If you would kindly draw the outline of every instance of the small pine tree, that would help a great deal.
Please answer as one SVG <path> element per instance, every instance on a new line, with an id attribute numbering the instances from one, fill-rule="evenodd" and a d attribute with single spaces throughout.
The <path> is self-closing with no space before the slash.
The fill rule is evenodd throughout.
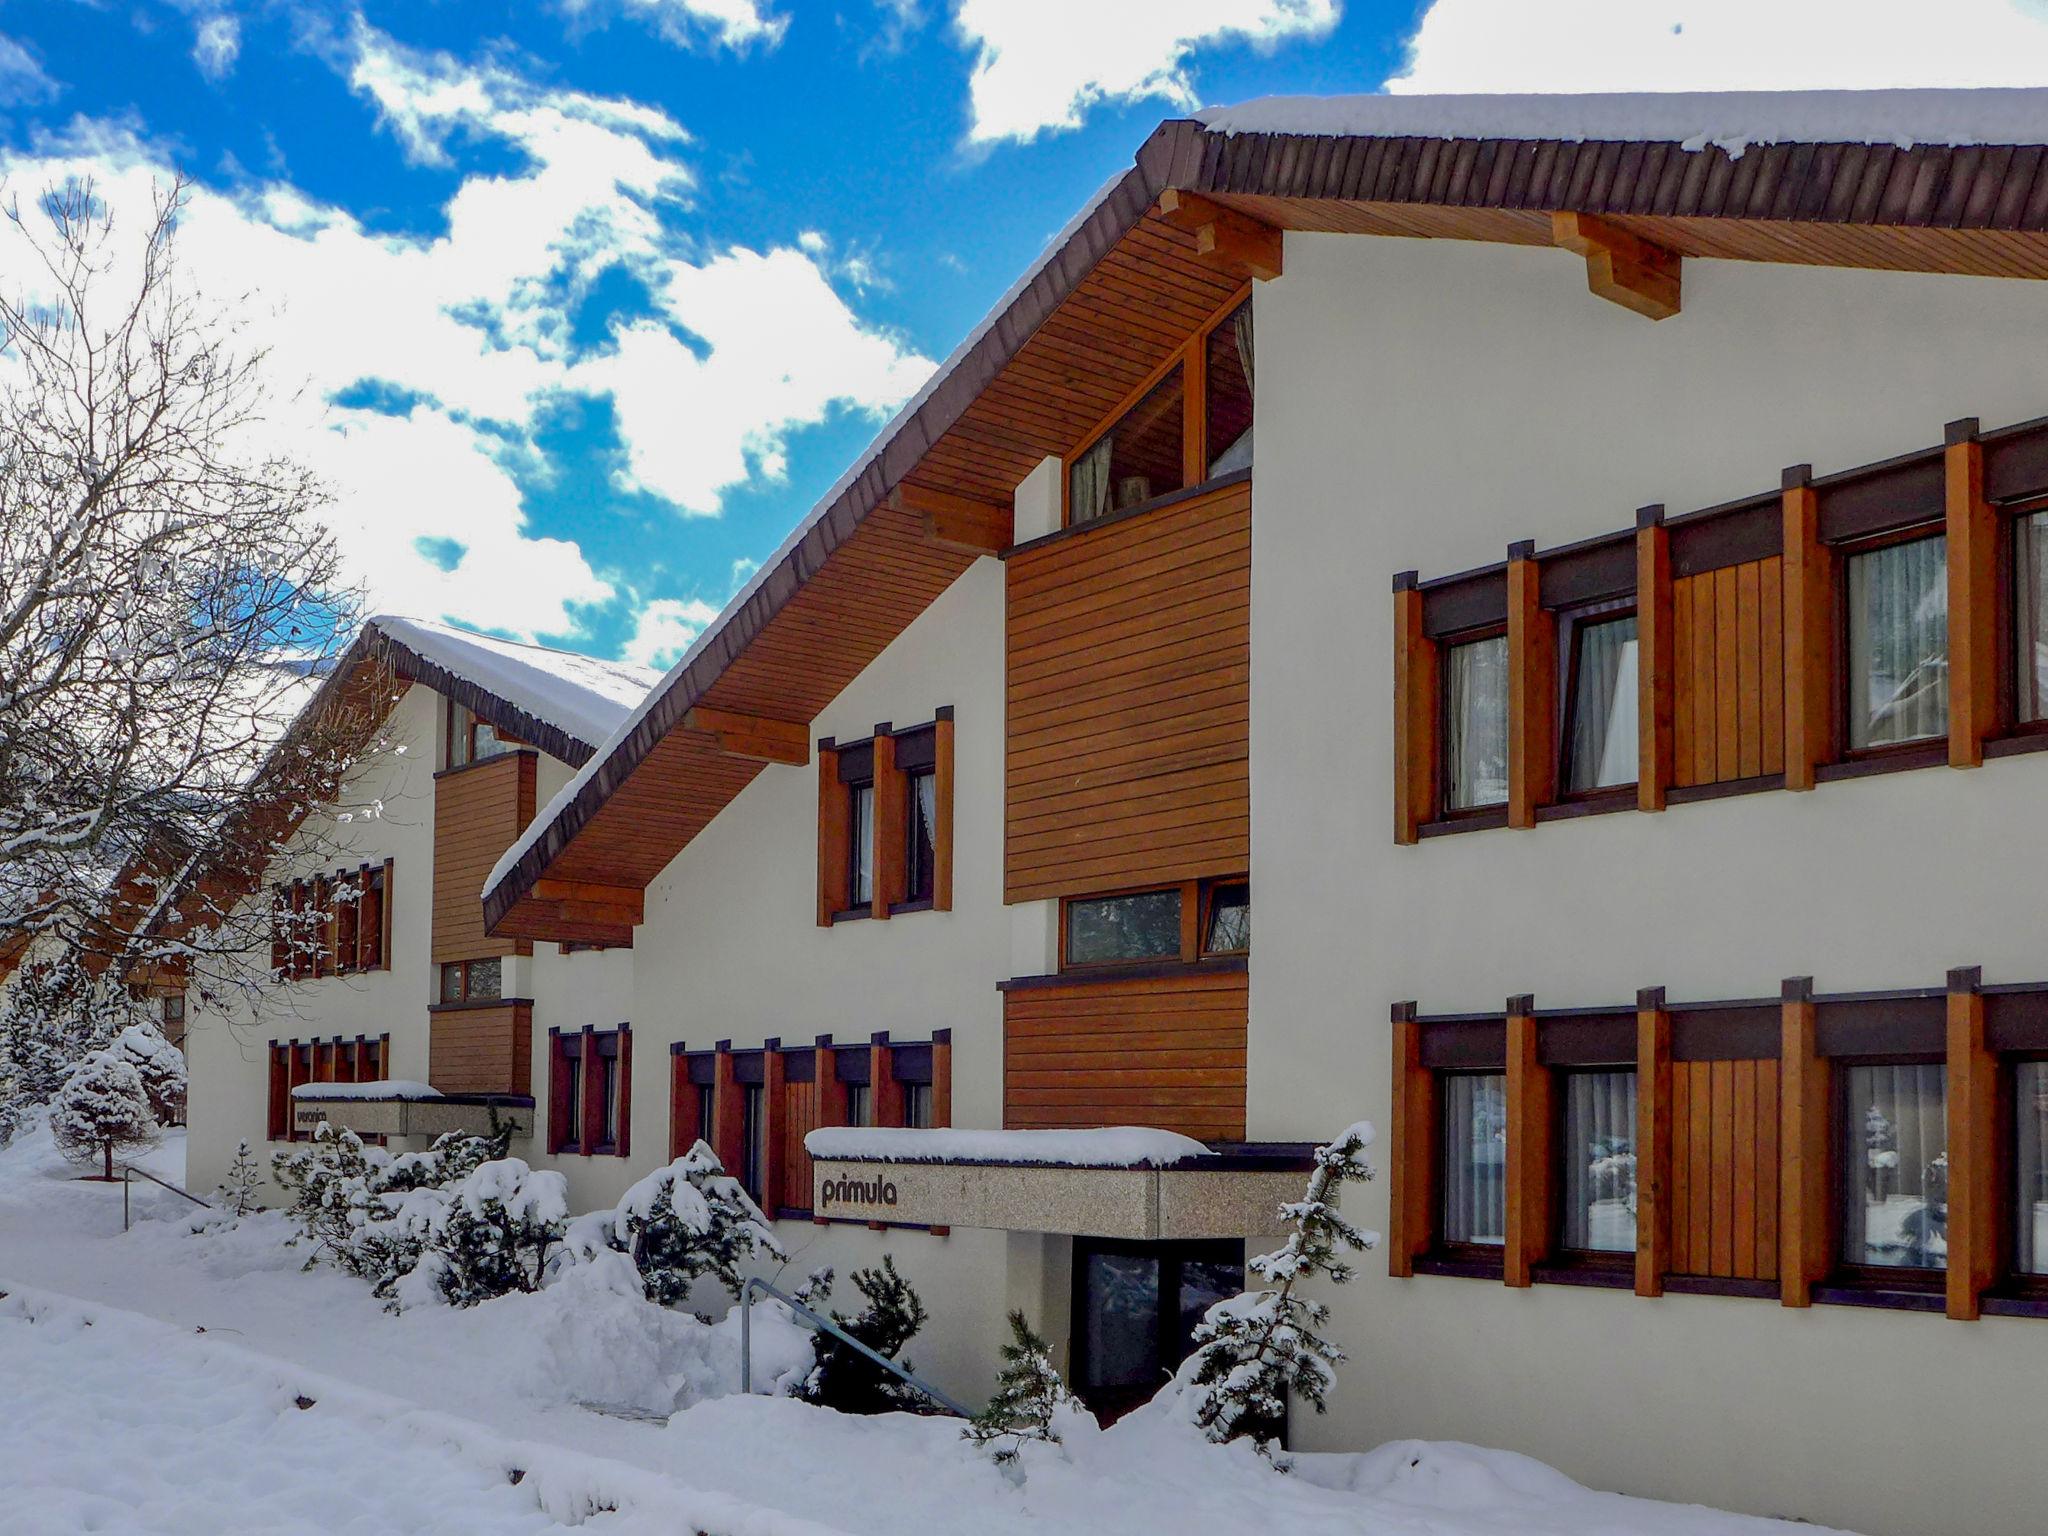
<path id="1" fill-rule="evenodd" d="M 125 1058 L 112 1051 L 100 1051 L 85 1058 L 58 1093 L 51 1110 L 50 1126 L 55 1144 L 65 1155 L 82 1162 L 101 1159 L 104 1179 L 112 1181 L 114 1151 L 136 1149 L 154 1144 L 158 1130 L 141 1077 Z"/>
<path id="2" fill-rule="evenodd" d="M 33 1105 L 49 1104 L 64 1086 L 74 1068 L 108 1037 L 96 1023 L 90 999 L 95 987 L 75 960 L 66 957 L 29 963 L 17 973 L 0 1010 L 0 1075 L 9 1079 L 13 1095 Z"/>
<path id="3" fill-rule="evenodd" d="M 999 1467 L 1014 1468 L 1027 1441 L 1062 1444 L 1061 1420 L 1086 1411 L 1064 1384 L 1052 1363 L 1047 1342 L 1034 1332 L 1021 1308 L 1009 1313 L 1012 1341 L 1001 1347 L 1002 1366 L 995 1395 L 963 1432 L 963 1437 L 988 1450 Z"/>
<path id="4" fill-rule="evenodd" d="M 686 1155 L 634 1183 L 615 1209 L 588 1213 L 571 1225 L 566 1244 L 574 1257 L 585 1260 L 603 1249 L 628 1253 L 642 1277 L 648 1299 L 666 1307 L 682 1304 L 698 1279 L 709 1275 L 737 1300 L 744 1282 L 741 1265 L 755 1256 L 785 1257 L 765 1218 L 739 1181 L 726 1174 L 714 1151 L 700 1139 Z"/>
<path id="5" fill-rule="evenodd" d="M 240 1139 L 225 1180 L 215 1189 L 216 1200 L 227 1213 L 238 1219 L 249 1215 L 261 1205 L 257 1192 L 264 1182 L 260 1166 L 248 1140 Z"/>
<path id="6" fill-rule="evenodd" d="M 1282 1205 L 1280 1214 L 1295 1227 L 1284 1248 L 1253 1259 L 1248 1267 L 1270 1287 L 1214 1304 L 1194 1332 L 1195 1349 L 1181 1375 L 1192 1386 L 1194 1419 L 1212 1441 L 1221 1443 L 1249 1435 L 1267 1455 L 1282 1430 L 1290 1398 L 1308 1403 L 1320 1414 L 1343 1352 L 1318 1333 L 1328 1318 L 1328 1307 L 1299 1293 L 1300 1282 L 1318 1274 L 1334 1284 L 1347 1283 L 1356 1273 L 1343 1253 L 1373 1247 L 1378 1235 L 1354 1226 L 1337 1209 L 1343 1184 L 1372 1177 L 1363 1152 L 1373 1137 L 1371 1126 L 1360 1122 L 1314 1154 L 1315 1166 L 1303 1200 Z"/>
<path id="7" fill-rule="evenodd" d="M 187 1069 L 183 1053 L 169 1043 L 155 1024 L 135 1023 L 126 1026 L 110 1047 L 121 1054 L 135 1067 L 149 1101 L 152 1113 L 159 1125 L 168 1126 L 183 1121 L 187 1095 Z"/>
<path id="8" fill-rule="evenodd" d="M 561 1239 L 567 1217 L 567 1181 L 557 1172 L 532 1169 L 520 1159 L 508 1158 L 481 1164 L 450 1192 L 442 1215 L 427 1238 L 421 1262 L 448 1303 L 464 1307 L 507 1294 L 536 1291 L 546 1267 L 547 1249 Z"/>
<path id="9" fill-rule="evenodd" d="M 931 1405 L 924 1395 L 823 1331 L 813 1334 L 815 1365 L 797 1392 L 805 1401 L 847 1413 L 870 1414 L 892 1411 L 931 1412 Z M 927 1320 L 926 1308 L 908 1281 L 897 1272 L 891 1255 L 884 1255 L 881 1267 L 852 1271 L 851 1279 L 867 1305 L 852 1319 L 834 1310 L 832 1319 L 854 1339 L 893 1361 Z M 900 1362 L 906 1370 L 915 1369 L 906 1358 Z"/>

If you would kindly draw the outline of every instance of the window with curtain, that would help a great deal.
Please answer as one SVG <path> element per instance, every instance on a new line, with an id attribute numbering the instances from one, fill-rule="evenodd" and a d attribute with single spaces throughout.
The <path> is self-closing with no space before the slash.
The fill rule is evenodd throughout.
<path id="1" fill-rule="evenodd" d="M 713 1135 L 715 1102 L 715 1088 L 712 1083 L 695 1085 L 698 1110 L 698 1138 L 709 1143 Z"/>
<path id="2" fill-rule="evenodd" d="M 848 789 L 850 799 L 848 857 L 848 908 L 855 909 L 870 906 L 874 892 L 874 789 L 872 783 L 851 784 Z"/>
<path id="3" fill-rule="evenodd" d="M 561 1122 L 554 1133 L 559 1149 L 575 1150 L 582 1143 L 582 1114 L 583 1104 L 581 1035 L 565 1034 L 555 1038 L 555 1069 L 560 1075 L 561 1084 L 556 1093 L 556 1106 Z"/>
<path id="4" fill-rule="evenodd" d="M 1564 784 L 1570 794 L 1635 783 L 1639 774 L 1637 620 L 1632 612 L 1617 617 L 1571 621 Z"/>
<path id="5" fill-rule="evenodd" d="M 1948 727 L 1948 664 L 1946 539 L 1940 535 L 1851 555 L 1847 564 L 1848 622 L 1848 743 L 1858 751 L 1946 735 Z"/>
<path id="6" fill-rule="evenodd" d="M 2048 510 L 2017 518 L 2014 527 L 2014 595 L 2016 658 L 2015 717 L 2022 723 L 2048 721 Z"/>
<path id="7" fill-rule="evenodd" d="M 1504 1209 L 1507 1112 L 1505 1074 L 1456 1073 L 1441 1077 L 1442 1197 L 1440 1238 L 1447 1244 L 1500 1246 L 1504 1243 Z"/>
<path id="8" fill-rule="evenodd" d="M 1253 466 L 1253 308 L 1249 299 L 1209 333 L 1206 349 L 1206 442 L 1209 458 L 1207 477 L 1214 478 Z"/>
<path id="9" fill-rule="evenodd" d="M 904 1125 L 909 1128 L 930 1128 L 932 1124 L 932 1085 L 927 1083 L 904 1083 L 902 1087 L 904 1106 Z"/>
<path id="10" fill-rule="evenodd" d="M 1447 810 L 1461 811 L 1503 804 L 1508 800 L 1507 763 L 1507 640 L 1504 634 L 1448 646 L 1444 658 L 1444 721 L 1445 801 Z"/>
<path id="11" fill-rule="evenodd" d="M 930 902 L 934 898 L 936 861 L 936 774 L 926 771 L 907 775 L 906 860 L 906 899 L 911 902 Z"/>
<path id="12" fill-rule="evenodd" d="M 1947 1202 L 1947 1073 L 1941 1063 L 1855 1064 L 1843 1068 L 1842 1115 L 1837 1130 L 1837 1159 L 1844 1178 L 1842 1260 L 1849 1265 L 1923 1269 L 1945 1269 Z"/>
<path id="13" fill-rule="evenodd" d="M 765 1098 L 763 1085 L 750 1083 L 742 1088 L 742 1182 L 749 1195 L 758 1202 L 762 1198 L 767 1160 Z"/>
<path id="14" fill-rule="evenodd" d="M 2023 1275 L 2048 1276 L 2048 1061 L 2019 1062 L 2015 1069 L 2016 1199 L 2015 1204 L 2014 1269 Z"/>
<path id="15" fill-rule="evenodd" d="M 1178 363 L 1091 446 L 1071 462 L 1069 473 L 1069 522 L 1078 525 L 1183 488 L 1184 374 Z"/>
<path id="16" fill-rule="evenodd" d="M 1637 1079 L 1633 1070 L 1576 1071 L 1565 1074 L 1561 1154 L 1561 1247 L 1575 1252 L 1632 1253 L 1636 1245 L 1636 1139 Z"/>
<path id="17" fill-rule="evenodd" d="M 871 1102 L 869 1085 L 862 1083 L 846 1084 L 846 1125 L 854 1127 L 864 1127 L 872 1124 Z"/>

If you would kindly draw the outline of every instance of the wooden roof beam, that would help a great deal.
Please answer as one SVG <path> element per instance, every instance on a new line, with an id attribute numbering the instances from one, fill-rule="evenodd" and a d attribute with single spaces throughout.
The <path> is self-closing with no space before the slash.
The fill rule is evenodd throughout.
<path id="1" fill-rule="evenodd" d="M 1557 210 L 1552 215 L 1552 242 L 1585 258 L 1590 292 L 1656 321 L 1679 314 L 1681 305 L 1681 255 L 1645 240 L 1595 215 Z"/>
<path id="2" fill-rule="evenodd" d="M 891 493 L 890 504 L 895 509 L 918 515 L 922 519 L 924 543 L 944 549 L 977 556 L 998 554 L 1014 542 L 1014 516 L 1012 507 L 980 502 L 962 496 L 906 483 Z"/>
<path id="3" fill-rule="evenodd" d="M 682 728 L 714 736 L 719 751 L 729 756 L 802 767 L 809 762 L 809 723 L 794 722 L 700 705 L 686 711 Z"/>
<path id="4" fill-rule="evenodd" d="M 538 906 L 571 923 L 610 928 L 630 928 L 644 921 L 644 892 L 637 887 L 544 876 L 535 885 L 533 895 Z"/>
<path id="5" fill-rule="evenodd" d="M 1208 264 L 1231 273 L 1263 281 L 1282 276 L 1284 241 L 1282 229 L 1195 194 L 1171 187 L 1162 193 L 1157 207 L 1167 223 L 1196 235 L 1196 255 Z"/>

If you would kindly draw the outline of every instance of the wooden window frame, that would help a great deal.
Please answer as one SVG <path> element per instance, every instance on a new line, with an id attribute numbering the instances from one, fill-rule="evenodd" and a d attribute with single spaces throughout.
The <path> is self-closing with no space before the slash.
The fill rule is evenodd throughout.
<path id="1" fill-rule="evenodd" d="M 1641 768 L 1640 733 L 1640 673 L 1643 666 L 1641 620 L 1636 597 L 1631 595 L 1577 604 L 1555 610 L 1558 695 L 1556 706 L 1556 760 L 1552 804 L 1637 803 Z M 1578 707 L 1582 639 L 1585 629 L 1626 619 L 1636 619 L 1638 630 L 1638 776 L 1622 783 L 1575 791 L 1569 788 L 1574 764 L 1571 757 Z"/>
<path id="2" fill-rule="evenodd" d="M 1836 764 L 1879 764 L 1897 758 L 1925 759 L 1938 747 L 1945 759 L 1949 732 L 1858 749 L 1849 745 L 1852 679 L 1849 661 L 1852 647 L 1849 567 L 1855 558 L 1946 535 L 1946 525 L 1937 521 L 1923 522 L 1823 548 L 1831 563 L 1832 625 L 1832 688 L 1829 762 Z"/>
<path id="3" fill-rule="evenodd" d="M 632 1040 L 630 1023 L 622 1022 L 602 1030 L 589 1024 L 576 1031 L 550 1027 L 548 1051 L 548 1152 L 550 1156 L 604 1156 L 624 1158 L 630 1155 L 631 1073 Z M 576 1112 L 576 1138 L 566 1136 L 566 1112 L 573 1102 Z M 609 1098 L 603 1062 L 608 1056 L 617 1063 L 611 1077 Z M 609 1142 L 601 1137 L 609 1118 L 613 1135 Z M 576 1067 L 573 1085 L 567 1069 L 572 1060 Z"/>
<path id="4" fill-rule="evenodd" d="M 472 709 L 449 696 L 443 695 L 443 734 L 441 767 L 444 772 L 470 767 L 506 752 L 519 750 L 532 744 L 503 731 L 493 722 L 484 720 Z M 477 756 L 476 735 L 479 726 L 489 727 L 502 750 L 484 757 Z M 461 760 L 456 762 L 456 745 L 461 744 Z"/>
<path id="5" fill-rule="evenodd" d="M 1196 968 L 1210 961 L 1242 961 L 1250 951 L 1209 951 L 1204 948 L 1214 890 L 1218 885 L 1250 884 L 1248 875 L 1241 873 L 1145 884 L 1060 897 L 1058 915 L 1058 974 L 1109 975 L 1144 968 L 1178 964 Z M 1168 892 L 1178 892 L 1180 941 L 1177 954 L 1094 961 L 1073 961 L 1069 954 L 1070 912 L 1074 903 L 1107 901 Z"/>
<path id="6" fill-rule="evenodd" d="M 1451 1078 L 1500 1078 L 1504 1104 L 1508 1089 L 1506 1064 L 1499 1067 L 1485 1066 L 1430 1068 L 1431 1096 L 1435 1111 L 1429 1126 L 1431 1151 L 1429 1229 L 1427 1242 L 1416 1266 L 1418 1272 L 1454 1273 L 1477 1278 L 1502 1279 L 1506 1272 L 1509 1218 L 1503 1191 L 1503 1243 L 1496 1245 L 1448 1239 L 1445 1235 L 1448 1184 L 1444 1083 Z M 1512 1115 L 1507 1128 L 1512 1135 Z"/>
<path id="7" fill-rule="evenodd" d="M 2019 716 L 2019 659 L 2018 548 L 2021 522 L 2037 514 L 2048 515 L 2048 493 L 2020 500 L 1994 509 L 1997 520 L 1997 609 L 1993 645 L 1999 661 L 1995 668 L 1996 686 L 1995 733 L 1991 739 L 2048 738 L 2048 716 L 2037 720 L 2022 720 Z"/>
<path id="8" fill-rule="evenodd" d="M 504 968 L 505 956 L 485 956 L 440 962 L 436 968 L 436 1007 L 489 1006 L 516 1001 L 506 989 Z M 495 993 L 480 997 L 473 993 L 471 967 L 496 962 L 500 965 L 499 990 Z M 460 978 L 459 994 L 452 998 L 445 995 L 444 980 L 452 969 Z"/>
<path id="9" fill-rule="evenodd" d="M 1601 1064 L 1575 1063 L 1551 1067 L 1552 1093 L 1550 1140 L 1552 1158 L 1551 1185 L 1556 1194 L 1552 1202 L 1549 1254 L 1542 1267 L 1555 1273 L 1537 1278 L 1561 1278 L 1572 1273 L 1633 1278 L 1637 1269 L 1636 1246 L 1626 1250 L 1577 1249 L 1564 1245 L 1565 1215 L 1564 1203 L 1567 1105 L 1570 1078 L 1583 1075 L 1624 1073 L 1636 1078 L 1638 1113 L 1631 1131 L 1631 1150 L 1638 1159 L 1638 1181 L 1642 1176 L 1640 1141 L 1642 1079 L 1637 1062 Z"/>
<path id="10" fill-rule="evenodd" d="M 953 902 L 955 763 L 954 709 L 944 705 L 924 724 L 899 729 L 884 721 L 868 739 L 844 742 L 828 737 L 817 742 L 819 801 L 816 914 L 818 927 L 863 919 L 886 919 L 926 911 L 951 911 Z M 934 782 L 932 889 L 929 898 L 912 899 L 908 891 L 909 842 L 915 828 L 910 799 L 913 777 L 929 772 Z M 853 791 L 864 786 L 872 792 L 873 887 L 868 902 L 853 902 Z"/>
<path id="11" fill-rule="evenodd" d="M 1228 321 L 1251 299 L 1253 284 L 1248 280 L 1220 307 L 1205 317 L 1183 341 L 1110 411 L 1092 425 L 1061 458 L 1061 528 L 1090 527 L 1145 510 L 1166 501 L 1200 491 L 1211 482 L 1206 470 L 1212 456 L 1208 451 L 1207 345 L 1211 333 Z M 1126 508 L 1114 508 L 1100 518 L 1076 525 L 1072 515 L 1072 467 L 1176 368 L 1183 368 L 1182 485 Z"/>
<path id="12" fill-rule="evenodd" d="M 1993 1213 L 1997 1236 L 1994 1271 L 1996 1283 L 1992 1294 L 1998 1298 L 2034 1303 L 2048 1313 L 2048 1270 L 2037 1272 L 2022 1271 L 2018 1267 L 2018 1224 L 2035 1203 L 2022 1185 L 2017 1140 L 2020 1115 L 2018 1101 L 2020 1068 L 2032 1065 L 2048 1065 L 2048 1050 L 2028 1050 L 2002 1054 L 1998 1059 L 1997 1117 L 1994 1131 L 2000 1203 Z"/>
<path id="13" fill-rule="evenodd" d="M 1860 1121 L 1852 1116 L 1848 1098 L 1849 1069 L 1864 1066 L 1948 1066 L 1946 1055 L 1936 1052 L 1900 1052 L 1836 1056 L 1828 1059 L 1828 1216 L 1831 1252 L 1834 1256 L 1821 1291 L 1858 1293 L 1874 1297 L 1899 1296 L 1942 1298 L 1947 1292 L 1947 1269 L 1910 1266 L 1887 1266 L 1850 1263 L 1841 1257 L 1843 1235 L 1860 1168 L 1842 1155 L 1846 1136 L 1859 1133 Z M 1954 1139 L 1951 1084 L 1945 1083 L 1947 1135 L 1943 1152 Z"/>
<path id="14" fill-rule="evenodd" d="M 1512 781 L 1508 795 L 1499 801 L 1475 806 L 1454 807 L 1452 803 L 1452 757 L 1450 746 L 1451 711 L 1450 707 L 1451 653 L 1458 647 L 1497 639 L 1508 640 L 1509 626 L 1504 620 L 1443 636 L 1435 641 L 1439 661 L 1436 680 L 1434 763 L 1436 771 L 1433 823 L 1447 825 L 1502 820 L 1508 815 L 1513 796 Z M 1502 682 L 1507 693 L 1512 693 L 1513 654 L 1509 655 Z M 1504 717 L 1510 708 L 1510 699 L 1504 695 L 1502 702 Z M 1512 780 L 1512 762 L 1507 767 Z"/>
<path id="15" fill-rule="evenodd" d="M 391 970 L 391 898 L 395 863 L 388 857 L 379 864 L 365 862 L 353 868 L 310 875 L 272 886 L 270 968 L 274 980 L 292 982 Z M 315 932 L 301 920 L 308 911 L 327 911 L 310 946 L 302 941 L 304 934 Z M 344 951 L 340 915 L 346 904 L 353 907 L 352 943 Z M 365 925 L 365 899 L 372 890 L 377 893 L 376 922 Z M 351 903 L 344 903 L 340 893 L 351 888 L 355 893 Z"/>
<path id="16" fill-rule="evenodd" d="M 391 1036 L 388 1032 L 380 1035 L 335 1036 L 322 1040 L 269 1040 L 266 1047 L 266 1141 L 294 1143 L 311 1138 L 298 1132 L 292 1090 L 301 1084 L 318 1082 L 359 1083 L 388 1080 Z M 364 1136 L 364 1141 L 382 1144 L 384 1135 Z"/>

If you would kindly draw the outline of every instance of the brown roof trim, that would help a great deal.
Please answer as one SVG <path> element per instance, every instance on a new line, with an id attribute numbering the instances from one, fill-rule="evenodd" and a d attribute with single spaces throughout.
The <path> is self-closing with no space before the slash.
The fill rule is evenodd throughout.
<path id="1" fill-rule="evenodd" d="M 352 663 L 369 657 L 382 661 L 401 677 L 420 682 L 460 704 L 504 734 L 534 746 L 577 769 L 594 754 L 596 743 L 587 743 L 558 726 L 542 720 L 469 679 L 458 676 L 382 630 L 371 620 L 334 675 L 341 677 Z"/>
<path id="2" fill-rule="evenodd" d="M 814 514 L 806 531 L 681 673 L 667 680 L 642 716 L 484 899 L 486 930 L 491 932 L 659 742 L 706 693 L 749 644 L 916 466 L 1109 250 L 1144 217 L 1203 133 L 1198 123 L 1174 122 L 1161 125 L 1138 153 L 1135 162 L 1089 215 L 836 497 Z"/>

